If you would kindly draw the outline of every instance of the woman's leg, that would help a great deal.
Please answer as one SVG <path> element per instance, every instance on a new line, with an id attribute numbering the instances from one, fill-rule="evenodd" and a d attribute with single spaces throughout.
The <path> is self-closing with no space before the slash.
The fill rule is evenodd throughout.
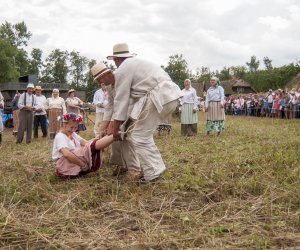
<path id="1" fill-rule="evenodd" d="M 95 145 L 96 150 L 99 150 L 103 149 L 107 147 L 114 141 L 113 136 L 114 135 L 108 135 L 110 136 L 106 136 L 98 140 L 97 141 Z"/>

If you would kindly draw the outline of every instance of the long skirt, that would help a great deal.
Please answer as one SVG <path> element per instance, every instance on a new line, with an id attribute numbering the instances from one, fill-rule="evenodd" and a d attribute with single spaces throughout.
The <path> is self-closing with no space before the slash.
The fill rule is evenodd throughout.
<path id="1" fill-rule="evenodd" d="M 49 110 L 49 131 L 50 137 L 54 135 L 58 132 L 59 132 L 60 128 L 60 121 L 58 121 L 57 117 L 61 115 L 62 115 L 62 109 L 53 108 Z"/>
<path id="2" fill-rule="evenodd" d="M 14 110 L 13 113 L 13 133 L 17 133 L 18 132 L 19 124 L 19 114 L 20 110 L 18 109 L 19 110 Z"/>
<path id="3" fill-rule="evenodd" d="M 198 119 L 197 112 L 194 113 L 193 111 L 194 105 L 193 103 L 184 103 L 181 108 L 181 135 L 186 136 L 196 135 L 197 133 L 197 127 Z"/>
<path id="4" fill-rule="evenodd" d="M 81 147 L 79 147 L 71 151 L 75 156 L 79 158 L 87 164 L 87 169 L 81 169 L 81 167 L 75 164 L 70 162 L 64 157 L 63 156 L 56 161 L 56 174 L 59 176 L 68 178 L 73 177 L 85 175 L 85 174 L 97 171 L 101 166 L 102 162 L 102 154 L 100 150 L 96 150 L 95 146 L 97 141 L 98 140 L 93 140 L 92 142 L 88 142 L 85 146 Z"/>
<path id="5" fill-rule="evenodd" d="M 225 127 L 224 126 L 225 115 L 224 108 L 221 108 L 221 106 L 220 102 L 215 102 L 211 101 L 209 104 L 207 112 L 207 116 L 206 129 L 207 132 L 211 132 L 215 131 L 216 132 L 220 132 L 224 131 Z"/>

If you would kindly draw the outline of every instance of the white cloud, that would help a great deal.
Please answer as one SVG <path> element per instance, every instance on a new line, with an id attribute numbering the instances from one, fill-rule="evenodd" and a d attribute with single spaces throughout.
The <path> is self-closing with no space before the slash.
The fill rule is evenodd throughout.
<path id="1" fill-rule="evenodd" d="M 299 54 L 300 35 L 298 28 L 300 21 L 300 3 L 296 0 L 226 0 L 188 0 L 184 1 L 176 0 L 117 0 L 103 1 L 91 0 L 87 1 L 71 0 L 29 0 L 25 1 L 11 0 L 0 2 L 1 15 L 0 24 L 6 20 L 11 23 L 16 23 L 24 20 L 28 28 L 34 34 L 28 46 L 42 49 L 44 56 L 56 48 L 70 51 L 75 50 L 90 58 L 101 60 L 111 53 L 113 44 L 120 42 L 128 42 L 131 51 L 138 53 L 139 57 L 146 58 L 159 64 L 166 64 L 169 56 L 178 53 L 185 57 L 191 69 L 203 66 L 208 66 L 212 69 L 219 69 L 224 66 L 243 65 L 255 54 L 261 61 L 264 56 L 269 56 L 275 64 L 280 65 L 294 61 Z"/>
<path id="2" fill-rule="evenodd" d="M 289 21 L 284 18 L 283 18 L 279 16 L 274 17 L 270 16 L 265 16 L 267 17 L 261 17 L 258 19 L 258 23 L 267 25 L 268 26 L 272 29 L 271 30 L 276 32 L 282 29 L 285 29 L 289 27 L 290 23 Z"/>

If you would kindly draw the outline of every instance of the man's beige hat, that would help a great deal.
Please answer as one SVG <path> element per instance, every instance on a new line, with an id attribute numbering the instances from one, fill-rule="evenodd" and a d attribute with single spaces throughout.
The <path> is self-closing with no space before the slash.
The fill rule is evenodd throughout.
<path id="1" fill-rule="evenodd" d="M 70 89 L 68 92 L 68 94 L 73 93 L 71 92 L 76 92 L 76 90 L 74 89 Z"/>
<path id="2" fill-rule="evenodd" d="M 40 86 L 36 86 L 35 89 L 35 91 L 42 91 L 42 87 Z"/>
<path id="3" fill-rule="evenodd" d="M 35 84 L 29 83 L 28 82 L 27 89 L 30 88 L 34 89 L 34 85 Z"/>
<path id="4" fill-rule="evenodd" d="M 108 69 L 104 63 L 101 62 L 95 65 L 91 68 L 91 72 L 93 76 L 94 80 L 95 80 L 100 77 L 106 73 L 111 71 L 112 70 Z"/>
<path id="5" fill-rule="evenodd" d="M 109 60 L 111 60 L 115 57 L 125 57 L 127 58 L 136 56 L 138 54 L 133 53 L 130 53 L 129 50 L 128 45 L 125 43 L 121 43 L 114 45 L 113 50 L 113 55 L 107 56 L 108 61 Z"/>

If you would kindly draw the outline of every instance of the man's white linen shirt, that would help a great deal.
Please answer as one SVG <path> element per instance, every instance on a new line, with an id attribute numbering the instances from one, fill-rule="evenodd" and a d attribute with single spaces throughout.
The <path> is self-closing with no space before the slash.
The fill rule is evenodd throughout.
<path id="1" fill-rule="evenodd" d="M 168 74 L 160 67 L 145 60 L 134 58 L 128 58 L 123 62 L 115 72 L 115 83 L 116 95 L 114 100 L 114 104 L 113 119 L 123 121 L 127 118 L 129 111 L 128 107 L 133 105 L 132 104 L 148 94 L 154 98 L 151 98 L 156 108 L 162 108 L 162 106 L 181 97 L 181 92 L 178 86 L 173 82 Z"/>
<path id="2" fill-rule="evenodd" d="M 35 95 L 35 105 L 36 103 L 35 107 L 36 109 L 40 109 L 43 111 L 39 112 L 35 112 L 35 115 L 46 115 L 45 107 L 46 103 L 46 97 L 44 95 L 40 95 L 40 96 Z"/>
<path id="3" fill-rule="evenodd" d="M 101 89 L 100 89 L 96 91 L 93 98 L 93 103 L 96 107 L 96 113 L 104 113 L 105 111 L 105 106 L 107 105 L 108 101 L 107 92 L 105 92 Z"/>

